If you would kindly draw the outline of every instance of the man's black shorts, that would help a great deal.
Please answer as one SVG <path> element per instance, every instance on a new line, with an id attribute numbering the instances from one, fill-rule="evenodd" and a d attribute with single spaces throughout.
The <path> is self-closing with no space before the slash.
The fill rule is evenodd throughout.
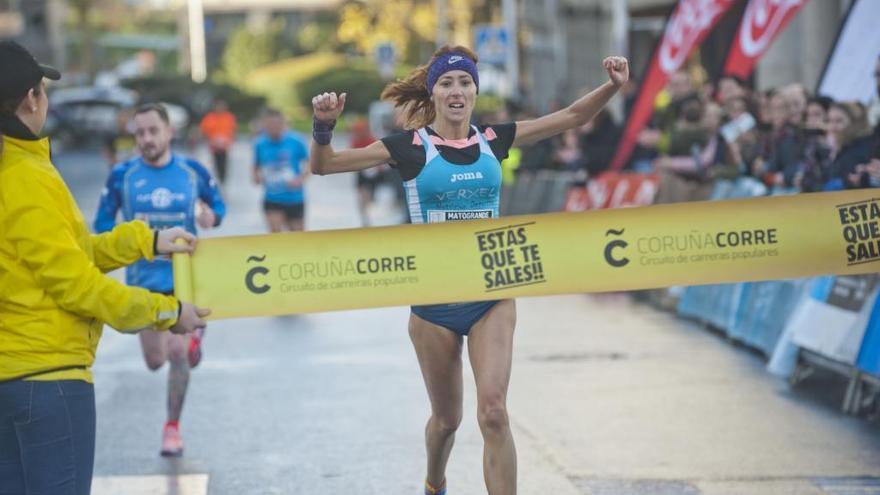
<path id="1" fill-rule="evenodd" d="M 268 212 L 273 211 L 283 212 L 287 220 L 302 220 L 304 217 L 304 203 L 288 204 L 272 202 L 273 201 L 264 201 L 263 205 L 264 211 Z"/>

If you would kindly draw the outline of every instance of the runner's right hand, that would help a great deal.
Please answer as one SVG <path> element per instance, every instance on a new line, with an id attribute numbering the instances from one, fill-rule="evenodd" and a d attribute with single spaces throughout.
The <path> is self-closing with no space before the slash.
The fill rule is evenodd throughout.
<path id="1" fill-rule="evenodd" d="M 339 95 L 333 92 L 329 93 L 325 93 L 315 96 L 312 100 L 315 118 L 320 121 L 325 122 L 330 122 L 336 120 L 343 111 L 346 99 L 347 93 L 342 93 Z"/>
<path id="2" fill-rule="evenodd" d="M 211 312 L 209 309 L 199 308 L 189 303 L 181 302 L 181 311 L 177 323 L 170 328 L 170 331 L 175 334 L 184 334 L 193 332 L 198 329 L 207 327 L 207 324 L 202 318 L 208 316 Z"/>

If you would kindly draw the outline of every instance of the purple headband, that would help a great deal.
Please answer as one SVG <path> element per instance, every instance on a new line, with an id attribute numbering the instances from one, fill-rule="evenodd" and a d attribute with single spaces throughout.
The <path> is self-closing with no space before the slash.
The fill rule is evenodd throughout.
<path id="1" fill-rule="evenodd" d="M 462 53 L 453 52 L 440 55 L 430 66 L 428 70 L 427 83 L 427 90 L 430 95 L 434 86 L 439 78 L 447 72 L 454 70 L 461 70 L 470 74 L 473 79 L 478 91 L 479 91 L 479 79 L 476 64 L 468 57 Z"/>

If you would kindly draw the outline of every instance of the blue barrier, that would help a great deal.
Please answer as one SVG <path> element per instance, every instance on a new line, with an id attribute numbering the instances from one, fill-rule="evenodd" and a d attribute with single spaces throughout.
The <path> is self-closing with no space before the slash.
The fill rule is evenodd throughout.
<path id="1" fill-rule="evenodd" d="M 818 347 L 800 340 L 811 352 L 799 349 L 797 342 L 808 334 L 800 335 L 799 329 L 808 331 L 810 322 L 792 318 L 796 310 L 808 311 L 807 300 L 828 301 L 837 282 L 834 276 L 816 278 L 721 285 L 694 286 L 684 288 L 677 307 L 677 314 L 709 324 L 722 331 L 730 338 L 762 352 L 769 359 L 767 367 L 768 371 L 779 376 L 786 376 L 793 385 L 809 374 L 809 366 L 830 369 L 850 379 L 843 405 L 844 413 L 858 414 L 864 402 L 860 399 L 867 383 L 875 390 L 880 389 L 880 297 L 875 300 L 862 337 L 859 331 L 865 323 L 865 312 L 846 329 L 846 324 L 836 331 L 849 331 L 836 343 L 825 342 L 827 328 L 819 328 Z M 734 181 L 717 181 L 711 196 L 712 200 L 743 198 L 768 194 L 767 188 L 760 182 L 750 178 L 741 178 Z M 792 194 L 793 190 L 772 190 L 773 195 Z M 859 349 L 853 364 L 852 353 L 848 359 L 840 357 Z"/>
<path id="2" fill-rule="evenodd" d="M 810 279 L 795 279 L 797 280 L 771 281 L 747 284 L 749 287 L 743 291 L 736 327 L 732 332 L 732 337 L 762 352 L 768 357 L 772 355 L 785 328 L 786 323 L 803 295 Z"/>
<path id="3" fill-rule="evenodd" d="M 711 310 L 713 314 L 707 321 L 713 326 L 724 331 L 729 337 L 736 338 L 735 331 L 741 313 L 740 308 L 743 294 L 743 290 L 746 284 L 730 284 L 720 285 L 715 288 L 714 295 L 715 299 Z"/>
<path id="4" fill-rule="evenodd" d="M 685 288 L 677 308 L 677 312 L 681 316 L 692 318 L 710 325 L 729 334 L 736 324 L 742 284 L 717 284 L 715 285 L 693 286 Z"/>
<path id="5" fill-rule="evenodd" d="M 876 375 L 880 375 L 880 297 L 875 302 L 860 349 L 856 365 L 863 372 Z"/>
<path id="6" fill-rule="evenodd" d="M 741 304 L 742 297 L 750 290 L 750 284 L 724 284 L 687 287 L 681 297 L 677 308 L 678 314 L 707 323 L 735 338 L 737 327 L 744 314 Z M 718 200 L 753 197 L 766 194 L 767 190 L 763 183 L 752 178 L 743 177 L 735 180 L 720 180 L 715 183 L 709 199 Z"/>
<path id="7" fill-rule="evenodd" d="M 756 288 L 756 284 L 752 283 L 741 283 L 731 285 L 736 288 L 736 292 L 733 296 L 736 305 L 729 310 L 729 315 L 730 326 L 728 330 L 728 335 L 733 339 L 742 342 L 748 342 L 750 333 L 751 326 L 745 324 L 750 316 L 749 310 L 750 304 L 753 300 L 751 296 Z"/>
<path id="8" fill-rule="evenodd" d="M 712 306 L 714 299 L 715 284 L 705 286 L 696 286 L 686 287 L 678 303 L 677 311 L 680 316 L 692 318 L 701 321 L 708 321 L 712 314 Z"/>
<path id="9" fill-rule="evenodd" d="M 835 283 L 835 277 L 819 277 L 814 279 L 804 279 L 686 287 L 679 300 L 677 311 L 680 316 L 691 318 L 709 324 L 722 331 L 730 338 L 741 342 L 760 351 L 769 357 L 774 357 L 768 368 L 777 373 L 791 368 L 796 360 L 797 352 L 789 337 L 784 336 L 786 325 L 800 302 L 807 296 L 819 301 L 827 300 L 830 292 Z M 857 357 L 856 366 L 862 373 L 872 374 L 880 381 L 880 297 L 874 304 Z M 761 182 L 751 178 L 740 178 L 734 181 L 717 181 L 711 195 L 712 200 L 743 198 L 768 194 L 768 190 Z M 773 190 L 773 195 L 792 194 L 791 190 Z"/>
<path id="10" fill-rule="evenodd" d="M 709 324 L 722 331 L 731 338 L 758 349 L 770 357 L 773 352 L 785 327 L 785 323 L 801 296 L 805 284 L 804 280 L 793 280 L 686 287 L 677 307 L 678 315 L 696 319 Z M 711 200 L 718 200 L 753 197 L 768 194 L 765 184 L 753 178 L 744 177 L 731 181 L 717 181 L 711 195 Z M 774 191 L 774 194 L 785 194 L 791 191 Z"/>
<path id="11" fill-rule="evenodd" d="M 687 287 L 679 303 L 677 314 L 707 323 L 722 331 L 729 337 L 759 350 L 768 356 L 772 355 L 788 319 L 802 295 L 807 284 L 807 280 L 794 280 Z"/>

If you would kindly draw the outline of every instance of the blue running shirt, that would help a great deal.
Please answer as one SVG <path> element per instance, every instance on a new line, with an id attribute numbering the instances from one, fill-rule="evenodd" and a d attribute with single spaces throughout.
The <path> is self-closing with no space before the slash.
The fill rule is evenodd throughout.
<path id="1" fill-rule="evenodd" d="M 288 182 L 302 175 L 303 169 L 303 161 L 308 159 L 308 149 L 304 141 L 294 133 L 288 131 L 283 134 L 280 140 L 275 141 L 266 133 L 257 138 L 254 145 L 255 157 L 255 165 L 259 168 L 265 190 L 265 201 L 282 204 L 303 204 L 305 200 L 303 187 L 291 187 Z"/>
<path id="2" fill-rule="evenodd" d="M 195 221 L 195 202 L 200 199 L 215 211 L 218 225 L 225 214 L 225 205 L 215 182 L 206 168 L 196 161 L 173 154 L 170 163 L 161 167 L 154 167 L 145 163 L 141 157 L 137 157 L 114 167 L 103 190 L 94 224 L 97 233 L 109 231 L 115 226 L 117 214 L 121 209 L 124 221 L 142 220 L 153 229 L 162 229 L 179 226 L 194 234 L 197 233 Z M 173 292 L 172 264 L 168 256 L 159 256 L 152 262 L 140 260 L 126 269 L 126 281 L 130 285 L 143 287 L 156 292 Z"/>

